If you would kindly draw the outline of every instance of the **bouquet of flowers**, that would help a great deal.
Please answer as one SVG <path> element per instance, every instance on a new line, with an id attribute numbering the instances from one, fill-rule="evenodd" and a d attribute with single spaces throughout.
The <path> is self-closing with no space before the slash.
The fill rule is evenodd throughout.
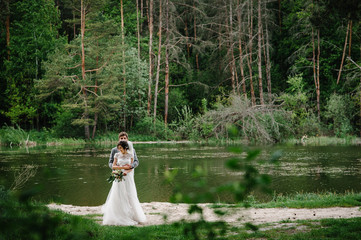
<path id="1" fill-rule="evenodd" d="M 115 181 L 119 182 L 124 180 L 123 176 L 124 178 L 124 176 L 122 171 L 120 170 L 113 170 L 111 174 L 107 180 L 109 183 L 113 183 L 111 182 Z"/>

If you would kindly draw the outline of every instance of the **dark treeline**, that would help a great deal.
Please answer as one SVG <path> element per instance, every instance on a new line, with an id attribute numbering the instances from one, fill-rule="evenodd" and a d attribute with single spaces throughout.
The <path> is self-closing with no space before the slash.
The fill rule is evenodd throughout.
<path id="1" fill-rule="evenodd" d="M 1 29 L 0 34 L 0 116 L 1 126 L 17 126 L 27 130 L 49 129 L 57 137 L 77 137 L 94 138 L 96 134 L 119 130 L 136 131 L 144 134 L 169 131 L 178 132 L 180 138 L 220 136 L 228 135 L 225 130 L 228 124 L 235 124 L 243 135 L 247 138 L 261 136 L 272 142 L 288 136 L 311 135 L 358 135 L 361 130 L 361 2 L 357 0 L 288 0 L 137 0 L 36 0 L 28 1 L 2 0 L 0 8 Z"/>

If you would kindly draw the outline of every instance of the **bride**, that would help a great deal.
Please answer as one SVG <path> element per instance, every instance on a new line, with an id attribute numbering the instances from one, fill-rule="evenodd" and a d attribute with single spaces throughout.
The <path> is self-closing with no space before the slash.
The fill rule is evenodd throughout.
<path id="1" fill-rule="evenodd" d="M 121 170 L 123 173 L 123 179 L 120 181 L 114 180 L 106 201 L 102 207 L 103 217 L 103 225 L 135 225 L 139 223 L 144 223 L 146 220 L 146 218 L 137 196 L 137 192 L 134 180 L 134 172 L 132 169 L 128 170 L 124 169 L 123 165 L 132 163 L 134 158 L 133 153 L 129 151 L 129 144 L 125 141 L 120 141 L 117 146 L 119 152 L 114 156 L 114 160 L 112 170 Z"/>

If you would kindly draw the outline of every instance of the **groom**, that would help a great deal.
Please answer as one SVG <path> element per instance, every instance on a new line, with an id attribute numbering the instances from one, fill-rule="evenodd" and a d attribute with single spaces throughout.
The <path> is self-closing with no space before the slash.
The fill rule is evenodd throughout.
<path id="1" fill-rule="evenodd" d="M 127 164 L 123 166 L 127 167 L 125 169 L 127 170 L 136 168 L 139 164 L 139 162 L 136 153 L 135 149 L 133 147 L 134 160 L 132 164 Z M 114 159 L 114 155 L 120 151 L 116 148 L 118 147 L 114 147 L 111 151 L 110 157 L 109 160 L 109 167 L 112 169 Z M 118 140 L 121 141 L 129 141 L 128 138 L 128 134 L 125 132 L 120 132 L 118 136 Z"/>

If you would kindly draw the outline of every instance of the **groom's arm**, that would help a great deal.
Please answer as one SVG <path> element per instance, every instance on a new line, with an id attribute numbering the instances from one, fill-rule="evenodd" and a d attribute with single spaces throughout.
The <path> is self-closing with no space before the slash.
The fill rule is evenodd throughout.
<path id="1" fill-rule="evenodd" d="M 131 168 L 135 168 L 139 165 L 139 161 L 137 157 L 135 149 L 133 147 L 134 160 L 132 164 L 131 163 Z"/>
<path id="2" fill-rule="evenodd" d="M 116 152 L 116 149 L 113 148 L 111 151 L 109 159 L 109 163 L 108 164 L 111 169 L 112 169 L 113 166 L 114 156 Z"/>

